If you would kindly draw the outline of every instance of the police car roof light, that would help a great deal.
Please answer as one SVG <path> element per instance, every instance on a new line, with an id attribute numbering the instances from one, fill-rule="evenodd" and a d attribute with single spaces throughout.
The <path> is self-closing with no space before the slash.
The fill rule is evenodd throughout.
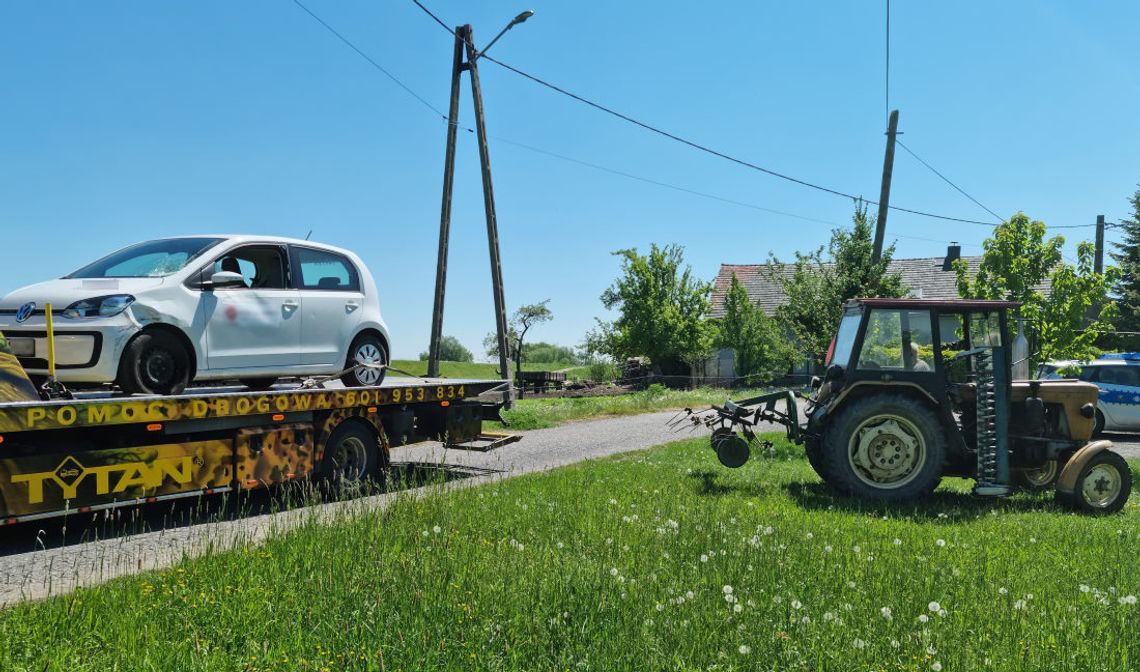
<path id="1" fill-rule="evenodd" d="M 1121 359 L 1129 361 L 1140 361 L 1140 352 L 1127 352 L 1123 353 L 1103 353 L 1100 357 L 1100 359 Z"/>

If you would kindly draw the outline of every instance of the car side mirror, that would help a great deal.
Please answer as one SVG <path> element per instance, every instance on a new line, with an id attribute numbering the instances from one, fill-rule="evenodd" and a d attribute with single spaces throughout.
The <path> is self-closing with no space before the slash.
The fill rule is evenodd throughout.
<path id="1" fill-rule="evenodd" d="M 209 280 L 204 280 L 201 284 L 202 289 L 206 290 L 215 289 L 238 288 L 236 287 L 245 288 L 246 286 L 245 279 L 240 273 L 228 271 L 219 271 L 214 273 Z"/>

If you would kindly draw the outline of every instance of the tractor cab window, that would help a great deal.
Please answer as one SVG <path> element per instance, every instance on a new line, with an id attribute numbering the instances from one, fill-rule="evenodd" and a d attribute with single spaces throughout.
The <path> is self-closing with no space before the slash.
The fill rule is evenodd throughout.
<path id="1" fill-rule="evenodd" d="M 846 368 L 850 360 L 862 313 L 856 312 L 849 312 L 844 315 L 842 319 L 832 347 L 832 354 L 827 365 L 837 365 Z"/>
<path id="2" fill-rule="evenodd" d="M 970 313 L 969 318 L 969 326 L 970 344 L 972 348 L 985 347 L 997 347 L 1003 345 L 999 315 L 995 313 Z"/>
<path id="3" fill-rule="evenodd" d="M 857 366 L 864 370 L 890 370 L 923 372 L 932 371 L 934 367 L 934 349 L 930 315 L 929 311 L 913 311 L 898 309 L 873 309 L 870 314 Z"/>

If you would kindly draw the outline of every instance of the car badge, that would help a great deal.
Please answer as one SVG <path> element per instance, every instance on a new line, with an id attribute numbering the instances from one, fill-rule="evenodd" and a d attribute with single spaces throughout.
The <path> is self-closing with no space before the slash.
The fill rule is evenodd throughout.
<path id="1" fill-rule="evenodd" d="M 30 317 L 31 317 L 36 307 L 36 302 L 28 302 L 19 307 L 16 313 L 15 318 L 17 323 L 23 323 Z"/>

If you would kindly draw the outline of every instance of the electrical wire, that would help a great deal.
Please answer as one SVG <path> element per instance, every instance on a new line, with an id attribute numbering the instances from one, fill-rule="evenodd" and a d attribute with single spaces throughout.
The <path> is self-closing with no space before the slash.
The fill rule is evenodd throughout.
<path id="1" fill-rule="evenodd" d="M 299 0 L 292 0 L 296 5 L 366 61 L 426 107 L 446 121 L 448 116 L 413 90 L 393 74 L 374 60 L 347 38 L 322 19 Z"/>
<path id="2" fill-rule="evenodd" d="M 999 223 L 1004 221 L 1005 219 L 983 204 L 964 190 L 919 156 L 900 140 L 896 139 L 896 143 L 920 163 L 936 175 L 961 194 L 997 219 Z"/>
<path id="3" fill-rule="evenodd" d="M 446 31 L 450 34 L 454 34 L 453 30 L 435 14 L 418 0 L 412 0 L 415 5 L 423 11 Z"/>

